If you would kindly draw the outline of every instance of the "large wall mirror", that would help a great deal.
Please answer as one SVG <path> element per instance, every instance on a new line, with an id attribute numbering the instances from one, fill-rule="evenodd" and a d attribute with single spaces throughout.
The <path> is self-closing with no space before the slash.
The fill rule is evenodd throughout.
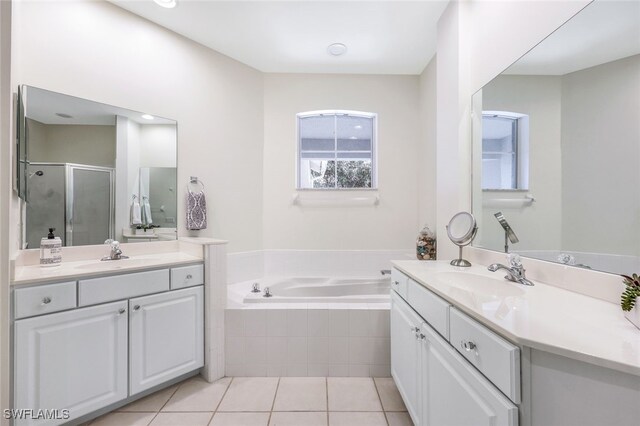
<path id="1" fill-rule="evenodd" d="M 176 239 L 177 121 L 28 86 L 21 86 L 19 94 L 17 168 L 17 186 L 19 194 L 25 201 L 23 212 L 23 248 L 39 248 L 41 238 L 46 237 L 48 228 L 54 228 L 66 246 L 103 244 L 108 238 L 123 242 L 158 241 Z"/>
<path id="2" fill-rule="evenodd" d="M 478 221 L 479 231 L 473 245 L 498 251 L 505 251 L 505 232 L 495 216 L 500 211 L 520 240 L 508 249 L 529 257 L 612 273 L 631 273 L 640 270 L 640 58 L 640 2 L 595 0 L 472 97 L 473 138 L 472 161 L 473 212 Z"/>

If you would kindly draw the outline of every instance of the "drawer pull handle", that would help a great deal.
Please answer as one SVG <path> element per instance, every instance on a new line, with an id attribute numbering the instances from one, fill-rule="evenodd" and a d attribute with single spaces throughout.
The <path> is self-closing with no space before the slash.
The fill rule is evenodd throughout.
<path id="1" fill-rule="evenodd" d="M 477 345 L 473 342 L 472 341 L 464 342 L 466 341 L 461 341 L 461 345 L 465 351 L 470 352 L 476 349 L 477 349 Z"/>
<path id="2" fill-rule="evenodd" d="M 52 299 L 49 297 L 44 297 L 42 301 L 42 305 L 46 305 L 50 303 L 51 303 Z"/>
<path id="3" fill-rule="evenodd" d="M 138 311 L 140 309 L 140 305 L 135 305 L 133 308 L 134 311 Z"/>
<path id="4" fill-rule="evenodd" d="M 186 279 L 189 280 L 191 280 L 193 278 L 192 274 L 188 274 L 187 276 L 186 274 Z"/>
<path id="5" fill-rule="evenodd" d="M 121 315 L 125 313 L 126 311 L 126 309 L 124 308 L 120 308 L 118 312 Z"/>

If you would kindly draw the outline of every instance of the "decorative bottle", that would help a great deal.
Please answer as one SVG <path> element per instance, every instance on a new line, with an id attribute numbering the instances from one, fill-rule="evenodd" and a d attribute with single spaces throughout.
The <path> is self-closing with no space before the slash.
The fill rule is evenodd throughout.
<path id="1" fill-rule="evenodd" d="M 416 245 L 416 252 L 418 260 L 436 260 L 437 258 L 436 238 L 434 233 L 425 225 L 418 235 Z"/>
<path id="2" fill-rule="evenodd" d="M 49 228 L 49 233 L 46 238 L 41 238 L 40 251 L 40 266 L 43 267 L 59 266 L 62 261 L 62 240 L 54 235 L 55 228 Z"/>

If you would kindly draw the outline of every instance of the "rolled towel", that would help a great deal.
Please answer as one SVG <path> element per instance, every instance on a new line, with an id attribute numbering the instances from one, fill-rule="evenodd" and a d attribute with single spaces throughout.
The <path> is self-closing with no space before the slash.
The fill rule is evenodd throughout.
<path id="1" fill-rule="evenodd" d="M 132 204 L 131 206 L 130 219 L 131 225 L 142 225 L 141 207 L 137 199 L 134 199 Z"/>
<path id="2" fill-rule="evenodd" d="M 142 218 L 143 224 L 147 225 L 151 225 L 153 223 L 151 211 L 151 207 L 147 197 L 143 197 L 142 214 Z"/>
<path id="3" fill-rule="evenodd" d="M 201 230 L 206 229 L 207 225 L 206 199 L 203 191 L 195 192 L 188 190 L 187 195 L 187 230 Z"/>

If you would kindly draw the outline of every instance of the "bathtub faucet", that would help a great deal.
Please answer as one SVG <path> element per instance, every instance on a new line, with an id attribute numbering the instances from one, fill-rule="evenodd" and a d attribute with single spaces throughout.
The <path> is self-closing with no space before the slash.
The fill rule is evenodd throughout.
<path id="1" fill-rule="evenodd" d="M 391 270 L 380 270 L 381 275 L 391 275 Z"/>

